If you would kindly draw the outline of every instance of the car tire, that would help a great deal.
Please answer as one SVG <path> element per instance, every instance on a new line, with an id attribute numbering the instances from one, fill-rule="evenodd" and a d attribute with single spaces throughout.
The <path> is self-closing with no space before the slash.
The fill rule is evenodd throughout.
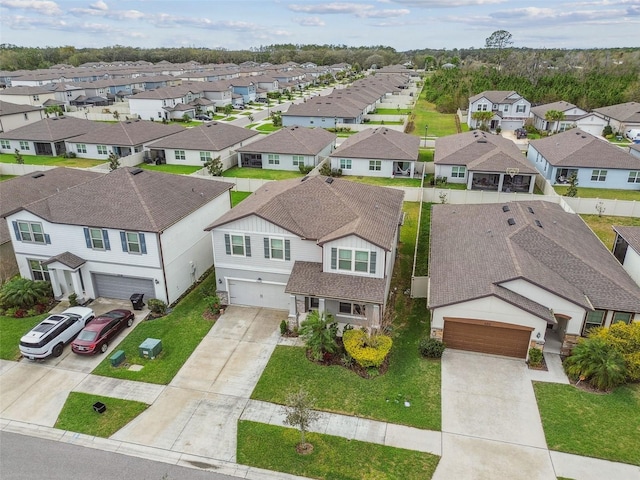
<path id="1" fill-rule="evenodd" d="M 107 344 L 106 342 L 102 344 L 100 348 L 101 353 L 105 353 L 107 351 L 108 347 L 108 342 Z"/>
<path id="2" fill-rule="evenodd" d="M 58 343 L 52 350 L 52 355 L 55 357 L 60 357 L 62 353 L 64 348 L 64 344 L 62 343 Z"/>
<path id="3" fill-rule="evenodd" d="M 134 318 L 133 317 L 129 319 L 128 319 L 127 323 L 127 327 L 131 327 L 132 326 L 134 322 Z"/>

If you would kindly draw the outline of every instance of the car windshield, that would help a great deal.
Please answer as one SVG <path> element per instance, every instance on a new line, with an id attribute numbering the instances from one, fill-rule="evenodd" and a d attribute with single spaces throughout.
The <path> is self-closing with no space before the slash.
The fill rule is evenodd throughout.
<path id="1" fill-rule="evenodd" d="M 81 331 L 77 338 L 79 340 L 87 341 L 91 341 L 95 340 L 97 336 L 97 332 L 93 331 L 92 331 L 85 330 Z"/>

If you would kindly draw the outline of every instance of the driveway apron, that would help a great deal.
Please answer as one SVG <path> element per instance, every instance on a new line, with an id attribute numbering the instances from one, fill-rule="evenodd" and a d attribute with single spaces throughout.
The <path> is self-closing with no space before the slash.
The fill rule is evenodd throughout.
<path id="1" fill-rule="evenodd" d="M 278 325 L 287 315 L 286 311 L 241 307 L 230 307 L 219 319 L 169 385 L 146 411 L 114 435 L 113 439 L 159 447 L 190 454 L 210 457 L 227 461 L 235 461 L 236 455 L 237 422 L 257 382 L 277 343 L 279 334 Z"/>

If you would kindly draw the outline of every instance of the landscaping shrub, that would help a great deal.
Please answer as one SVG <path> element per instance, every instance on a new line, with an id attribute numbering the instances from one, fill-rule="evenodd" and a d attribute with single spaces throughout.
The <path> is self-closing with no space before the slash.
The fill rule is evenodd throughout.
<path id="1" fill-rule="evenodd" d="M 564 361 L 564 368 L 568 375 L 575 379 L 587 380 L 592 386 L 600 390 L 609 390 L 625 382 L 627 373 L 624 356 L 602 338 L 592 337 L 580 340 L 574 349 L 571 356 Z"/>
<path id="2" fill-rule="evenodd" d="M 288 326 L 287 321 L 283 319 L 280 324 L 280 334 L 284 336 L 285 335 L 288 333 Z"/>
<path id="3" fill-rule="evenodd" d="M 214 314 L 218 314 L 220 312 L 221 306 L 221 302 L 220 298 L 216 295 L 210 295 L 205 297 L 205 301 L 207 305 L 209 311 Z"/>
<path id="4" fill-rule="evenodd" d="M 167 310 L 167 305 L 163 300 L 157 299 L 152 298 L 147 301 L 148 307 L 151 312 L 156 315 L 165 315 Z"/>
<path id="5" fill-rule="evenodd" d="M 423 357 L 430 358 L 440 358 L 444 352 L 445 346 L 440 340 L 433 338 L 422 338 L 419 342 L 418 348 L 419 352 Z"/>
<path id="6" fill-rule="evenodd" d="M 24 309 L 28 309 L 34 307 L 37 303 L 47 304 L 52 296 L 52 291 L 50 283 L 42 281 L 35 281 L 28 279 L 17 277 L 4 284 L 0 290 L 0 303 L 5 308 L 10 308 L 14 307 Z"/>
<path id="7" fill-rule="evenodd" d="M 542 350 L 535 348 L 530 348 L 528 354 L 529 352 L 529 364 L 534 367 L 538 367 L 542 365 L 543 354 Z"/>
<path id="8" fill-rule="evenodd" d="M 589 338 L 600 338 L 613 348 L 622 354 L 626 364 L 627 374 L 627 379 L 632 382 L 640 381 L 640 323 L 635 323 L 627 324 L 619 322 L 612 325 L 608 328 L 600 328 L 592 329 L 589 334 Z"/>
<path id="9" fill-rule="evenodd" d="M 325 354 L 331 354 L 336 352 L 337 348 L 337 344 L 336 340 L 337 334 L 337 324 L 333 322 L 333 316 L 330 314 L 320 313 L 315 310 L 310 312 L 306 319 L 301 323 L 299 331 L 300 335 L 305 341 L 305 345 L 315 361 L 321 361 Z"/>
<path id="10" fill-rule="evenodd" d="M 303 174 L 307 174 L 311 172 L 314 168 L 314 166 L 308 165 L 304 165 L 300 164 L 299 167 L 299 171 Z"/>
<path id="11" fill-rule="evenodd" d="M 343 333 L 343 341 L 344 347 L 347 352 L 361 367 L 366 368 L 372 367 L 379 368 L 386 358 L 390 351 L 393 341 L 389 336 L 379 334 L 369 335 L 366 331 L 353 329 Z"/>
<path id="12" fill-rule="evenodd" d="M 68 295 L 68 300 L 71 307 L 78 306 L 79 304 L 77 299 L 77 295 L 76 293 L 72 293 Z"/>

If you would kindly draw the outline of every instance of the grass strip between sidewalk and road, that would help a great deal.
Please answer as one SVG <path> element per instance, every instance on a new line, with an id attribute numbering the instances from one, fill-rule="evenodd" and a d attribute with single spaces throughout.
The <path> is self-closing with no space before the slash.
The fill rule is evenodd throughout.
<path id="1" fill-rule="evenodd" d="M 238 434 L 237 461 L 241 464 L 317 479 L 348 480 L 374 479 L 379 480 L 390 479 L 421 479 L 428 480 L 432 477 L 440 458 L 432 454 L 342 438 L 334 436 L 314 433 L 306 433 L 306 440 L 314 446 L 313 452 L 307 456 L 298 454 L 295 447 L 300 442 L 300 432 L 295 429 L 246 421 L 238 421 Z"/>
<path id="2" fill-rule="evenodd" d="M 71 391 L 56 421 L 55 428 L 104 438 L 108 438 L 148 408 L 147 404 L 140 402 Z M 101 402 L 106 406 L 106 410 L 102 413 L 97 412 L 92 408 L 95 402 Z"/>

